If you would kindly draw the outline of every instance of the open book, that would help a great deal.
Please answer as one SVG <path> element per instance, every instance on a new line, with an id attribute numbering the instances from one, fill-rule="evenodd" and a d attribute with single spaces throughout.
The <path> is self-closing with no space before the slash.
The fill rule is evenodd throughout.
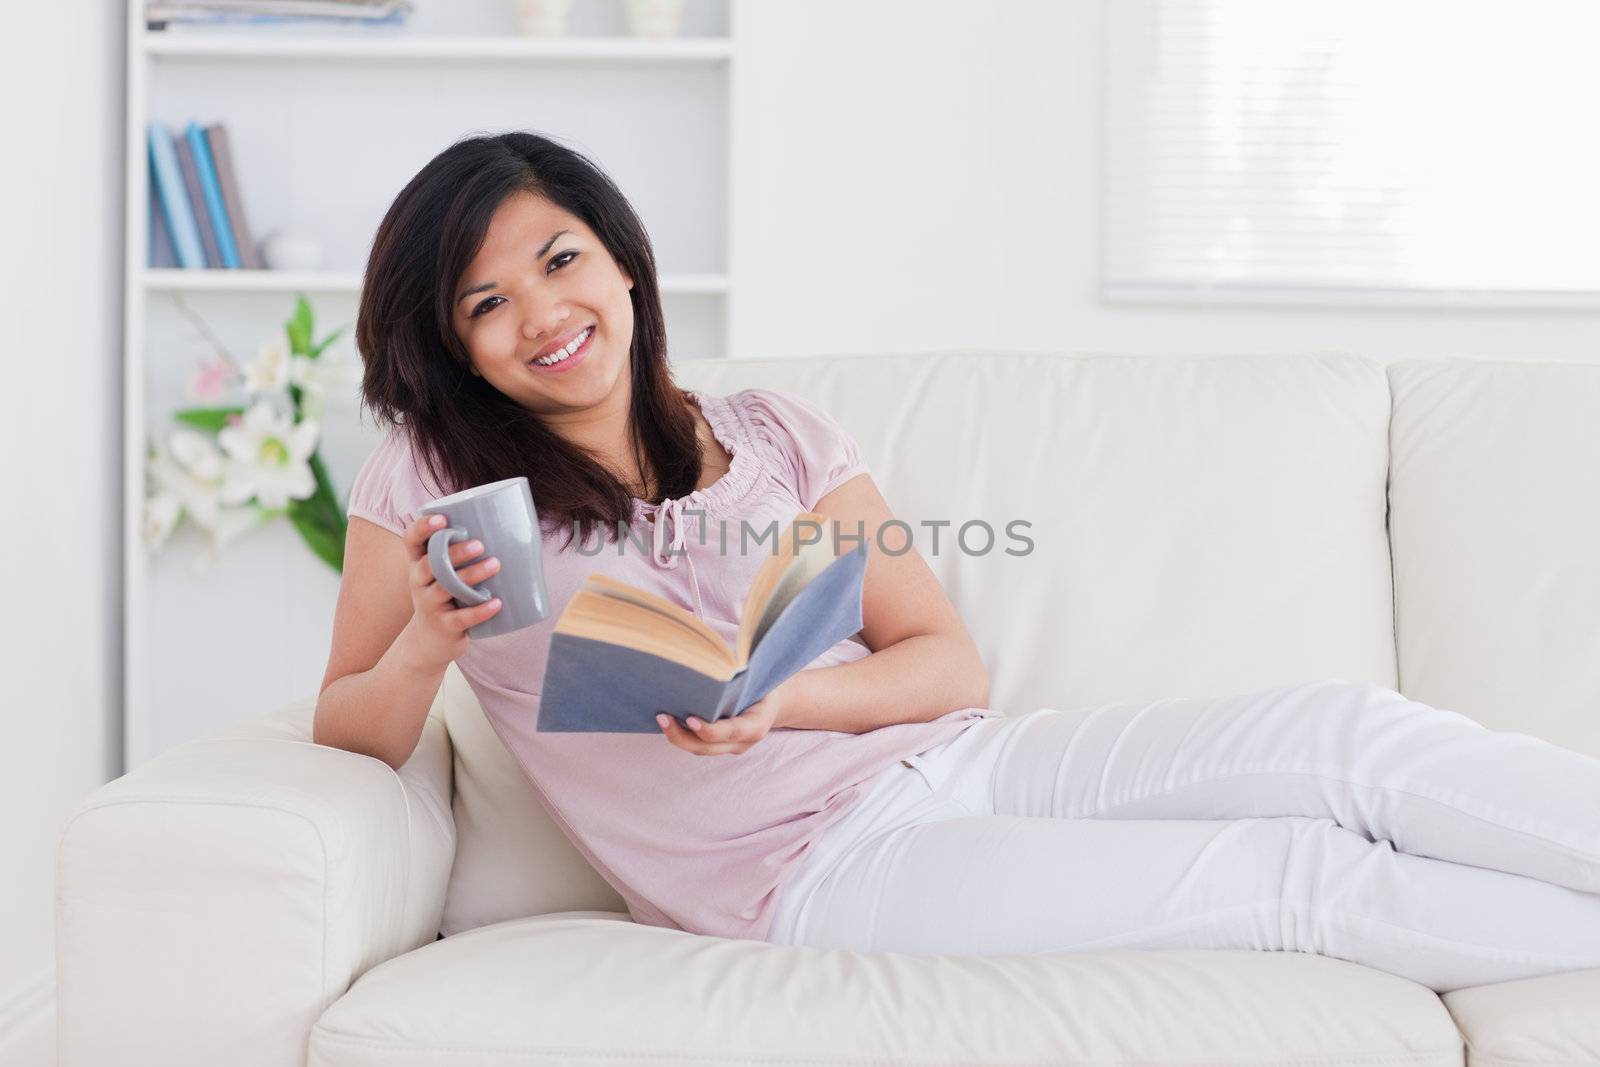
<path id="1" fill-rule="evenodd" d="M 661 712 L 710 722 L 742 712 L 830 648 L 862 628 L 862 588 L 867 556 L 865 539 L 842 555 L 836 554 L 831 521 L 814 512 L 800 512 L 780 534 L 772 555 L 759 567 L 743 606 L 733 647 L 703 620 L 665 599 L 599 573 L 587 577 L 554 626 L 542 690 L 538 731 L 661 732 L 654 715 Z"/>

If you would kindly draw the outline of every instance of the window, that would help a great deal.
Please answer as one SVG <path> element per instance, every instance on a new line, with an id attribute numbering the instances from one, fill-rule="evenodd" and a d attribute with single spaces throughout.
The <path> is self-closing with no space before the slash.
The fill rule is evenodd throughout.
<path id="1" fill-rule="evenodd" d="M 1103 294 L 1107 299 L 1506 304 L 1600 307 L 1600 140 L 1593 115 L 1600 100 L 1600 4 L 1589 0 L 1107 0 Z"/>

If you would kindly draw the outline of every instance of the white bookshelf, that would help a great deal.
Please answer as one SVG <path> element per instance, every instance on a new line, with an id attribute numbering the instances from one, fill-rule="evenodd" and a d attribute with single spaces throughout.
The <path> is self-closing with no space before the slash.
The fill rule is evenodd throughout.
<path id="1" fill-rule="evenodd" d="M 729 242 L 738 0 L 690 0 L 682 36 L 664 41 L 628 37 L 620 0 L 579 0 L 568 37 L 524 38 L 515 33 L 512 0 L 415 0 L 411 24 L 364 34 L 145 28 L 142 0 L 129 0 L 127 47 L 123 590 L 124 768 L 130 769 L 170 746 L 316 693 L 326 661 L 338 578 L 282 519 L 227 546 L 209 573 L 193 571 L 205 542 L 181 527 L 157 558 L 149 557 L 142 541 L 146 441 L 169 426 L 195 362 L 211 353 L 191 314 L 241 362 L 281 328 L 299 292 L 312 300 L 319 338 L 335 326 L 353 327 L 369 239 L 395 193 L 427 160 L 461 136 L 523 128 L 577 148 L 607 171 L 640 212 L 656 254 L 672 359 L 719 358 L 731 351 L 732 274 Z M 300 271 L 149 268 L 147 122 L 181 128 L 189 120 L 225 123 L 250 230 L 259 239 L 282 225 L 318 235 L 325 250 L 319 269 Z M 351 401 L 326 417 L 321 448 L 341 499 L 379 432 Z M 349 328 L 340 342 L 354 352 Z"/>

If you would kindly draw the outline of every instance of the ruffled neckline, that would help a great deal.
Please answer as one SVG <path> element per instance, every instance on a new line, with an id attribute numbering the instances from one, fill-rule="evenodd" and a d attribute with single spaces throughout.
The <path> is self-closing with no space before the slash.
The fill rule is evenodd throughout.
<path id="1" fill-rule="evenodd" d="M 709 424 L 713 436 L 730 454 L 730 468 L 716 482 L 678 498 L 667 498 L 657 504 L 633 497 L 633 513 L 636 520 L 653 514 L 675 504 L 680 512 L 686 508 L 704 509 L 708 513 L 721 512 L 742 500 L 756 484 L 762 470 L 761 461 L 747 427 L 730 398 L 710 395 L 697 390 L 684 390 L 694 400 Z"/>

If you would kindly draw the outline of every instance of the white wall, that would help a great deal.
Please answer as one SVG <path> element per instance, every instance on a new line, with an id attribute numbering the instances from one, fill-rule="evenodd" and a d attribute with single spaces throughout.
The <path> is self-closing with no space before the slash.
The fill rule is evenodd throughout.
<path id="1" fill-rule="evenodd" d="M 1600 360 L 1600 312 L 1109 306 L 1098 299 L 1102 11 L 1100 0 L 815 0 L 801 5 L 752 1 L 739 8 L 742 56 L 736 123 L 734 354 L 781 355 L 982 346 L 1035 350 L 1158 352 L 1271 352 L 1312 348 L 1357 351 L 1379 359 L 1448 356 Z"/>
<path id="2" fill-rule="evenodd" d="M 54 856 L 61 824 L 86 793 L 113 776 L 120 743 L 117 692 L 120 599 L 122 140 L 123 17 L 118 5 L 79 0 L 61 5 L 22 4 L 8 8 L 0 41 L 0 136 L 9 157 L 0 174 L 6 233 L 0 244 L 0 320 L 5 332 L 5 384 L 0 389 L 0 462 L 5 538 L 0 557 L 0 588 L 6 591 L 0 626 L 6 733 L 0 747 L 0 917 L 0 1056 L 30 1036 L 12 1031 L 16 1015 L 33 1005 L 52 972 Z"/>

